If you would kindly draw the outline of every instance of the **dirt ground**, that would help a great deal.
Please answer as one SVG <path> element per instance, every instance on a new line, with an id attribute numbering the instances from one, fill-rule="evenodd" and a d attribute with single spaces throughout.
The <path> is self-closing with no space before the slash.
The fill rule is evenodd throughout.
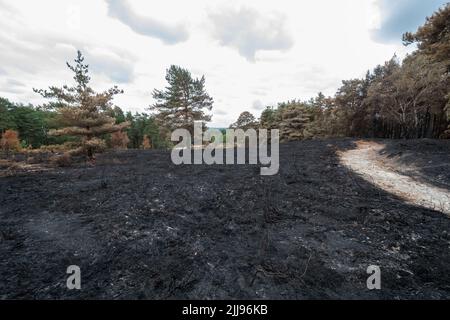
<path id="1" fill-rule="evenodd" d="M 450 218 L 443 213 L 407 203 L 402 199 L 377 187 L 341 163 L 338 154 L 357 147 L 353 140 L 299 141 L 282 145 L 280 151 L 280 171 L 277 176 L 261 177 L 258 166 L 176 166 L 171 163 L 169 152 L 159 151 L 127 151 L 102 154 L 94 167 L 79 164 L 69 168 L 21 171 L 0 178 L 0 299 L 108 299 L 419 299 L 450 299 Z M 450 180 L 444 169 L 450 150 L 448 141 L 425 141 L 405 142 L 377 141 L 387 146 L 378 153 L 409 168 L 416 166 L 409 174 L 415 179 L 426 177 L 449 191 Z M 66 287 L 66 270 L 71 264 L 81 267 L 82 290 L 69 291 Z M 381 270 L 382 290 L 370 291 L 366 286 L 368 265 L 378 265 Z"/>
<path id="2" fill-rule="evenodd" d="M 401 171 L 405 171 L 405 165 L 398 163 L 398 160 L 388 157 L 381 151 L 385 148 L 384 144 L 372 141 L 356 141 L 357 148 L 340 153 L 341 162 L 355 172 L 362 175 L 365 179 L 384 190 L 397 196 L 412 204 L 421 206 L 450 215 L 450 190 L 443 187 L 439 187 L 433 184 L 421 181 Z M 409 166 L 408 173 L 419 173 L 419 167 Z M 450 160 L 445 164 L 441 164 L 433 167 L 441 169 L 450 165 Z"/>

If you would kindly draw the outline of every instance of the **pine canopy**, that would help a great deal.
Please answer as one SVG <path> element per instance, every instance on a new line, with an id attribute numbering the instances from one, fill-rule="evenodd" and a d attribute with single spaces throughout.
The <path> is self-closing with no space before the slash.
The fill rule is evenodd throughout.
<path id="1" fill-rule="evenodd" d="M 79 50 L 74 65 L 67 63 L 68 68 L 75 74 L 74 78 L 76 85 L 72 87 L 65 85 L 62 87 L 51 86 L 48 90 L 33 90 L 51 101 L 47 106 L 49 108 L 56 108 L 58 112 L 58 120 L 64 128 L 56 130 L 51 130 L 49 134 L 55 136 L 80 136 L 80 147 L 77 151 L 86 153 L 89 158 L 93 158 L 93 153 L 106 147 L 103 138 L 104 135 L 120 131 L 129 126 L 128 122 L 117 124 L 115 119 L 109 115 L 113 106 L 111 102 L 114 96 L 124 92 L 115 86 L 108 90 L 97 94 L 89 85 L 91 79 L 89 76 L 89 66 L 84 63 L 84 57 Z"/>
<path id="2" fill-rule="evenodd" d="M 211 116 L 205 112 L 212 110 L 213 100 L 208 94 L 205 89 L 205 77 L 203 76 L 199 79 L 194 79 L 189 71 L 180 67 L 172 65 L 167 71 L 166 78 L 168 85 L 164 90 L 153 90 L 153 97 L 157 102 L 150 107 L 150 110 L 155 111 L 158 122 L 171 130 L 179 128 L 184 128 L 192 131 L 194 121 L 203 121 L 207 122 L 211 120 Z"/>

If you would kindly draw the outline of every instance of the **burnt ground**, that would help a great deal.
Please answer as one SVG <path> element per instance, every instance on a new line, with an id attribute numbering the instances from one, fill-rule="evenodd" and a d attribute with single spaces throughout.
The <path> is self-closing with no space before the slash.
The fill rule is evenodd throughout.
<path id="1" fill-rule="evenodd" d="M 438 187 L 450 190 L 450 140 L 437 140 L 425 139 L 417 143 L 417 140 L 384 140 L 385 148 L 380 153 L 388 158 L 390 163 L 395 166 L 394 170 L 400 173 L 414 178 L 420 181 L 434 185 Z"/>
<path id="2" fill-rule="evenodd" d="M 261 177 L 257 166 L 176 166 L 171 163 L 169 152 L 160 151 L 125 151 L 101 155 L 95 167 L 81 165 L 38 172 L 23 172 L 0 178 L 0 299 L 107 299 L 342 299 L 450 299 L 450 218 L 441 213 L 407 204 L 372 185 L 339 164 L 336 151 L 354 147 L 352 140 L 290 142 L 281 146 L 279 175 L 269 177 Z M 66 287 L 68 265 L 80 265 L 82 276 L 82 291 L 69 291 Z M 381 268 L 382 290 L 370 292 L 366 286 L 368 265 L 377 265 Z M 389 152 L 401 152 L 403 145 L 391 143 Z M 435 141 L 438 146 L 447 142 Z M 427 142 L 415 141 L 419 145 Z"/>

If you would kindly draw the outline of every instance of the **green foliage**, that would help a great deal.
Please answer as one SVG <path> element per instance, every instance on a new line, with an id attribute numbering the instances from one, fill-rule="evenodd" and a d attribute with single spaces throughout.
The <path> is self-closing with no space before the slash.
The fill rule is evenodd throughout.
<path id="1" fill-rule="evenodd" d="M 172 65 L 167 71 L 166 78 L 168 85 L 164 90 L 153 90 L 153 97 L 157 102 L 149 108 L 156 113 L 155 120 L 162 126 L 171 131 L 178 128 L 184 128 L 190 131 L 193 130 L 194 121 L 203 121 L 207 122 L 211 120 L 211 116 L 205 112 L 211 111 L 213 103 L 213 99 L 208 95 L 205 89 L 205 77 L 203 76 L 199 79 L 194 79 L 189 71 L 180 67 Z"/>
<path id="2" fill-rule="evenodd" d="M 150 138 L 152 144 L 152 148 L 159 149 L 163 149 L 169 147 L 170 143 L 162 137 L 160 133 L 160 129 L 156 122 L 154 118 L 145 113 L 136 113 L 133 115 L 130 111 L 126 115 L 126 120 L 130 122 L 130 126 L 128 130 L 128 136 L 130 140 L 129 146 L 135 149 L 139 149 L 142 145 L 145 134 Z"/>
<path id="3" fill-rule="evenodd" d="M 408 45 L 412 43 L 417 43 L 420 52 L 431 56 L 434 60 L 445 63 L 447 67 L 450 67 L 450 3 L 447 4 L 434 13 L 431 17 L 427 18 L 426 23 L 418 29 L 416 33 L 406 32 L 403 37 L 405 45 Z"/>
<path id="4" fill-rule="evenodd" d="M 270 129 L 275 128 L 276 125 L 279 119 L 278 120 L 278 115 L 277 110 L 276 110 L 272 107 L 268 106 L 262 113 L 260 119 L 260 127 L 266 129 Z"/>
<path id="5" fill-rule="evenodd" d="M 115 119 L 115 123 L 118 124 L 126 122 L 127 120 L 123 111 L 120 107 L 116 106 L 111 110 L 111 116 Z"/>
<path id="6" fill-rule="evenodd" d="M 4 98 L 0 98 L 0 132 L 4 132 L 9 129 L 18 131 L 21 141 L 22 146 L 25 148 L 29 146 L 36 148 L 43 146 L 61 145 L 68 142 L 76 143 L 79 139 L 68 135 L 56 136 L 48 135 L 48 131 L 53 129 L 58 130 L 64 127 L 60 120 L 59 113 L 55 110 L 50 110 L 47 108 L 35 107 L 31 105 L 23 105 L 13 103 Z M 144 135 L 148 135 L 151 139 L 153 148 L 168 148 L 171 143 L 161 138 L 160 133 L 161 129 L 156 123 L 154 118 L 144 113 L 137 113 L 133 115 L 131 112 L 125 114 L 121 108 L 116 106 L 110 110 L 110 114 L 115 120 L 117 124 L 129 122 L 131 126 L 126 131 L 130 140 L 129 147 L 138 149 L 142 144 Z M 109 134 L 106 134 L 101 137 L 108 141 L 110 140 Z"/>
<path id="7" fill-rule="evenodd" d="M 25 105 L 12 103 L 5 99 L 0 97 L 0 132 L 4 132 L 8 129 L 13 129 L 18 131 L 23 147 L 29 147 L 38 148 L 43 145 L 60 144 L 64 143 L 70 140 L 68 137 L 52 137 L 47 134 L 48 130 L 58 127 L 55 122 L 56 114 L 51 111 L 44 110 L 41 108 L 37 108 L 31 105 Z"/>
<path id="8" fill-rule="evenodd" d="M 241 129 L 246 130 L 251 128 L 255 128 L 259 125 L 258 124 L 254 115 L 247 111 L 245 111 L 241 113 L 236 122 L 231 125 L 230 124 L 230 128 L 237 129 Z"/>
<path id="9" fill-rule="evenodd" d="M 13 118 L 21 140 L 25 146 L 39 147 L 41 145 L 46 143 L 47 133 L 47 126 L 44 112 L 35 109 L 31 106 L 18 105 L 13 108 L 12 111 Z"/>
<path id="10" fill-rule="evenodd" d="M 0 134 L 4 132 L 9 129 L 17 129 L 16 124 L 12 115 L 11 111 L 14 107 L 14 104 L 12 103 L 8 100 L 0 97 Z"/>

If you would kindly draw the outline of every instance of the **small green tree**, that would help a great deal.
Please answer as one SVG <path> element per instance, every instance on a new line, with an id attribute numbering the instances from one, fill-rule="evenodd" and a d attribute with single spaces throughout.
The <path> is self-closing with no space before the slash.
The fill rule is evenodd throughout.
<path id="1" fill-rule="evenodd" d="M 307 125 L 311 120 L 310 110 L 308 108 L 304 103 L 295 101 L 291 101 L 289 102 L 280 104 L 278 110 L 279 108 L 280 123 L 279 121 L 280 137 L 282 142 L 301 140 L 305 138 L 304 131 Z"/>
<path id="2" fill-rule="evenodd" d="M 275 110 L 273 107 L 267 106 L 265 110 L 262 113 L 260 119 L 260 127 L 264 129 L 278 129 L 278 125 L 280 120 L 278 110 Z"/>
<path id="3" fill-rule="evenodd" d="M 255 129 L 259 126 L 254 115 L 247 111 L 245 111 L 241 113 L 236 122 L 231 125 L 230 128 L 235 129 L 242 129 L 246 130 L 251 128 Z"/>
<path id="4" fill-rule="evenodd" d="M 14 107 L 13 102 L 12 104 L 9 100 L 0 97 L 0 134 L 4 133 L 6 130 L 11 129 L 16 129 L 16 124 L 14 120 L 14 118 L 11 111 Z"/>
<path id="5" fill-rule="evenodd" d="M 159 149 L 168 147 L 170 141 L 161 138 L 163 135 L 160 134 L 160 129 L 156 123 L 154 118 L 145 113 L 135 113 L 134 116 L 131 112 L 127 112 L 126 118 L 131 124 L 128 130 L 128 135 L 130 139 L 130 147 L 137 149 L 141 148 L 144 140 L 145 136 L 148 136 L 152 144 L 152 148 Z"/>

